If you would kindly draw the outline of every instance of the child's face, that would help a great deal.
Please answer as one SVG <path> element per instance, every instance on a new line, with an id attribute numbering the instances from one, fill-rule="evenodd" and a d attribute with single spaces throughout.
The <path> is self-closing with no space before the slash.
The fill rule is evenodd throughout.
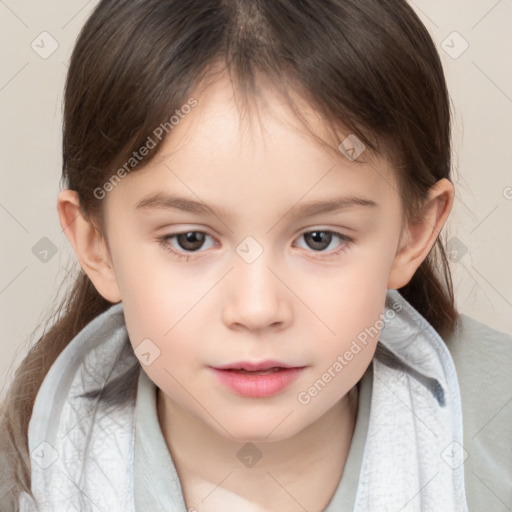
<path id="1" fill-rule="evenodd" d="M 124 307 L 126 322 L 132 344 L 142 363 L 152 362 L 143 368 L 161 390 L 169 408 L 200 420 L 224 437 L 240 440 L 274 440 L 287 438 L 307 427 L 334 407 L 359 380 L 372 358 L 378 336 L 370 337 L 357 353 L 352 343 L 362 331 L 375 325 L 383 311 L 391 267 L 398 247 L 401 224 L 401 205 L 393 172 L 383 163 L 378 167 L 350 162 L 341 152 L 337 158 L 320 147 L 304 133 L 278 97 L 266 92 L 270 110 L 260 113 L 261 124 L 242 132 L 230 84 L 225 78 L 202 94 L 194 95 L 199 104 L 174 128 L 159 155 L 149 166 L 125 177 L 106 197 L 106 228 L 113 264 Z M 181 208 L 136 208 L 137 203 L 156 192 L 203 204 L 214 210 L 194 211 L 182 201 Z M 267 376 L 250 376 L 214 369 L 223 366 L 267 362 L 270 367 L 281 364 L 300 369 Z M 312 202 L 321 203 L 354 196 L 375 202 L 377 206 L 355 206 L 308 215 L 299 211 Z M 182 232 L 195 232 L 188 236 L 167 241 L 181 257 L 162 246 L 158 238 Z M 335 232 L 351 239 L 347 241 L 328 232 Z"/>

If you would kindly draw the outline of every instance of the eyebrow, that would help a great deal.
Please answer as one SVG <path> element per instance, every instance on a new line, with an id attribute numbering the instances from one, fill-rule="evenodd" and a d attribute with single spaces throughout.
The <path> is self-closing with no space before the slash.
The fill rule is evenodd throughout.
<path id="1" fill-rule="evenodd" d="M 213 214 L 220 217 L 230 218 L 231 214 L 228 210 L 220 206 L 211 206 L 202 202 L 171 194 L 157 192 L 149 195 L 140 200 L 135 206 L 135 210 L 172 209 L 200 214 Z M 286 215 L 290 213 L 294 217 L 306 217 L 311 216 L 358 207 L 369 207 L 374 208 L 380 206 L 372 200 L 364 198 L 352 196 L 347 197 L 333 198 L 325 200 L 316 200 L 297 206 L 292 207 Z"/>

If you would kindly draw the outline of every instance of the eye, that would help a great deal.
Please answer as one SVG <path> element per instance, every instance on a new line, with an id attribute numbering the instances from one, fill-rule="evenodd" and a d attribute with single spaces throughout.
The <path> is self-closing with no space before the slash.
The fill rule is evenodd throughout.
<path id="1" fill-rule="evenodd" d="M 210 235 L 200 231 L 188 231 L 186 232 L 169 234 L 159 238 L 160 245 L 168 252 L 172 253 L 174 256 L 188 260 L 196 253 L 204 252 L 199 249 L 204 248 L 206 239 L 214 240 Z M 313 250 L 308 252 L 322 253 L 320 257 L 314 256 L 314 258 L 323 259 L 335 256 L 348 249 L 352 239 L 340 233 L 327 230 L 314 230 L 303 233 L 299 239 L 304 238 L 308 247 Z M 331 247 L 331 250 L 326 250 L 336 241 L 340 242 L 337 248 Z M 205 248 L 208 249 L 216 244 L 211 244 Z"/>
<path id="2" fill-rule="evenodd" d="M 322 254 L 321 258 L 338 255 L 343 251 L 347 249 L 352 241 L 349 237 L 337 232 L 326 230 L 315 230 L 303 233 L 299 239 L 304 238 L 308 248 L 313 249 L 314 252 L 329 253 L 327 254 Z M 335 250 L 332 251 L 326 251 L 335 241 L 342 242 L 337 248 L 330 247 Z"/>
<path id="3" fill-rule="evenodd" d="M 213 240 L 210 236 L 203 232 L 199 231 L 189 231 L 185 232 L 166 235 L 163 237 L 159 238 L 160 244 L 166 250 L 181 258 L 185 258 L 188 260 L 190 257 L 190 253 L 203 252 L 198 250 L 204 245 L 205 239 L 209 238 Z M 174 240 L 176 244 L 172 243 Z M 175 247 L 177 243 L 178 248 Z"/>

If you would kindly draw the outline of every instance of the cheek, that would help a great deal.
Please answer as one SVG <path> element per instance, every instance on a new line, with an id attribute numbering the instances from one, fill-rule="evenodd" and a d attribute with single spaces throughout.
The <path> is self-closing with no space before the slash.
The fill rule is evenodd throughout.
<path id="1" fill-rule="evenodd" d="M 324 327 L 319 326 L 324 332 L 325 338 L 329 339 L 329 332 L 334 340 L 341 335 L 345 340 L 355 336 L 366 327 L 373 325 L 383 311 L 385 300 L 389 270 L 393 258 L 389 251 L 381 250 L 380 246 L 375 243 L 370 246 L 359 248 L 346 257 L 337 268 L 315 275 L 315 279 L 305 279 L 297 280 L 298 295 L 304 297 L 304 301 L 325 323 Z"/>
<path id="2" fill-rule="evenodd" d="M 323 314 L 335 335 L 327 332 L 319 339 L 315 354 L 315 368 L 308 377 L 306 385 L 298 397 L 301 405 L 305 396 L 319 414 L 327 408 L 334 406 L 362 377 L 373 358 L 381 329 L 386 295 L 386 286 L 375 286 L 375 281 L 361 279 L 356 286 L 332 296 L 333 300 L 329 302 L 323 310 Z"/>
<path id="3" fill-rule="evenodd" d="M 201 299 L 211 287 L 211 283 L 206 279 L 191 276 L 186 273 L 178 271 L 175 266 L 165 263 L 162 257 L 154 254 L 147 258 L 143 257 L 143 251 L 139 250 L 138 257 L 133 261 L 126 261 L 121 278 L 124 290 L 123 303 L 126 324 L 132 346 L 137 357 L 144 364 L 141 354 L 149 352 L 154 360 L 149 366 L 143 367 L 154 382 L 167 386 L 171 384 L 169 373 L 179 379 L 185 368 L 191 369 L 198 364 L 197 354 L 200 350 L 204 330 L 198 330 L 197 324 L 202 320 L 204 303 Z"/>
<path id="4" fill-rule="evenodd" d="M 199 290 L 195 290 L 197 278 L 191 282 L 189 276 L 181 270 L 160 245 L 158 241 L 145 240 L 135 237 L 133 233 L 119 230 L 114 233 L 111 249 L 118 284 L 121 291 L 127 326 L 135 344 L 145 338 L 162 337 L 186 312 L 197 299 Z"/>
<path id="5" fill-rule="evenodd" d="M 166 286 L 162 279 L 155 281 L 148 279 L 131 289 L 134 290 L 122 299 L 125 313 L 125 319 L 132 344 L 136 347 L 143 339 L 149 339 L 157 345 L 162 355 L 167 357 L 167 353 L 173 350 L 182 350 L 181 344 L 185 345 L 186 330 L 189 323 L 194 317 L 194 306 L 198 301 L 198 296 L 190 291 L 177 293 L 181 288 L 178 280 L 173 280 L 172 285 Z"/>
<path id="6" fill-rule="evenodd" d="M 381 329 L 387 289 L 388 274 L 393 255 L 393 246 L 385 241 L 384 235 L 380 240 L 376 240 L 366 246 L 362 245 L 348 257 L 342 265 L 328 274 L 317 276 L 313 284 L 304 285 L 301 293 L 308 298 L 307 304 L 322 318 L 323 324 L 313 317 L 308 321 L 311 326 L 316 322 L 319 341 L 322 345 L 322 349 L 317 351 L 316 356 L 319 368 L 314 378 L 329 379 L 329 375 L 325 375 L 329 370 L 339 378 L 332 379 L 331 393 L 327 393 L 333 400 L 349 390 L 361 377 L 372 359 Z"/>
<path id="7" fill-rule="evenodd" d="M 336 333 L 328 343 L 324 355 L 325 364 L 331 365 L 342 356 L 343 373 L 353 385 L 362 375 L 373 355 L 382 326 L 381 320 L 384 309 L 386 293 L 386 287 L 377 287 L 373 284 L 361 281 L 358 286 L 348 291 L 339 301 L 335 310 L 331 311 L 331 321 L 332 329 Z M 323 338 L 329 341 L 329 336 Z"/>

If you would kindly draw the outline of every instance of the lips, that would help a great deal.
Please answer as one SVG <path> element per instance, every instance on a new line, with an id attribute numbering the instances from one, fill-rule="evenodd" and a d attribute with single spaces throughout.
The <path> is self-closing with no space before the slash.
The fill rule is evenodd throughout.
<path id="1" fill-rule="evenodd" d="M 282 391 L 298 378 L 301 372 L 305 367 L 299 367 L 293 366 L 277 361 L 249 362 L 244 361 L 211 368 L 222 384 L 239 395 L 250 397 L 261 398 L 272 396 Z"/>
<path id="2" fill-rule="evenodd" d="M 223 370 L 244 370 L 250 372 L 264 371 L 274 369 L 282 369 L 293 368 L 294 366 L 278 361 L 268 360 L 269 361 L 255 362 L 250 362 L 246 361 L 238 362 L 233 363 L 215 367 L 216 369 Z"/>
<path id="3" fill-rule="evenodd" d="M 228 369 L 224 371 L 228 371 L 237 372 L 241 374 L 252 375 L 267 375 L 273 373 L 278 372 L 284 369 L 285 368 L 279 367 L 272 367 L 272 368 L 260 370 L 247 370 L 242 368 L 240 369 Z"/>

